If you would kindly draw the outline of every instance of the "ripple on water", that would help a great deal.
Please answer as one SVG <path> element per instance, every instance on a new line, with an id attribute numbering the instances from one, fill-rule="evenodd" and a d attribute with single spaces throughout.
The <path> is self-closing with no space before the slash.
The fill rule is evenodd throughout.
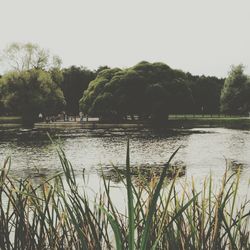
<path id="1" fill-rule="evenodd" d="M 149 164 L 163 164 L 180 145 L 181 147 L 174 160 L 184 161 L 187 167 L 186 174 L 188 178 L 192 176 L 198 181 L 203 179 L 212 172 L 215 177 L 221 177 L 226 167 L 226 159 L 230 159 L 244 164 L 241 175 L 242 181 L 246 187 L 249 181 L 250 171 L 250 131 L 226 129 L 224 128 L 205 128 L 200 129 L 180 130 L 168 130 L 156 131 L 147 129 L 143 130 L 126 130 L 122 129 L 96 130 L 83 130 L 79 129 L 75 130 L 36 130 L 22 131 L 18 130 L 0 131 L 0 162 L 9 154 L 12 158 L 12 172 L 18 176 L 31 175 L 36 175 L 36 170 L 40 170 L 40 175 L 52 175 L 61 169 L 59 160 L 54 146 L 47 136 L 47 132 L 49 132 L 56 143 L 60 143 L 70 161 L 76 170 L 80 172 L 84 169 L 92 176 L 98 176 L 96 172 L 102 164 L 104 166 L 112 164 L 120 165 L 125 163 L 126 151 L 126 141 L 129 136 L 131 143 L 130 157 L 132 165 Z"/>

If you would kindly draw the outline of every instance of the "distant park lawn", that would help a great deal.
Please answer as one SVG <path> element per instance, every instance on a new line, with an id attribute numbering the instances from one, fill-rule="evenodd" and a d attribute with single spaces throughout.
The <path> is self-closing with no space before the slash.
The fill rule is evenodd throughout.
<path id="1" fill-rule="evenodd" d="M 22 122 L 22 121 L 21 117 L 15 116 L 0 116 L 0 125 L 15 124 L 21 124 Z"/>
<path id="2" fill-rule="evenodd" d="M 179 128 L 210 127 L 224 127 L 240 129 L 250 129 L 250 118 L 247 116 L 225 115 L 211 114 L 213 115 L 196 115 L 188 114 L 186 115 L 170 115 L 169 118 L 169 126 Z"/>
<path id="3" fill-rule="evenodd" d="M 174 120 L 174 119 L 178 120 L 187 119 L 191 119 L 191 120 L 195 119 L 199 120 L 200 119 L 204 120 L 205 119 L 213 119 L 226 120 L 245 119 L 249 117 L 247 116 L 232 115 L 216 114 L 203 114 L 205 115 L 199 114 L 171 114 L 170 116 L 169 114 L 169 119 Z"/>

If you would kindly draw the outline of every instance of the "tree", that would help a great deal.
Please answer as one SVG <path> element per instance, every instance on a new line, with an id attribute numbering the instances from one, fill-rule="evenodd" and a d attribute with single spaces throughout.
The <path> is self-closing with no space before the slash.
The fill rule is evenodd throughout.
<path id="1" fill-rule="evenodd" d="M 33 68 L 38 69 L 43 69 L 56 68 L 60 67 L 61 63 L 61 60 L 58 56 L 50 54 L 49 50 L 44 49 L 39 46 L 39 45 L 31 43 L 12 43 L 5 48 L 1 56 L 1 60 L 9 66 L 11 70 L 18 71 L 23 71 L 33 69 Z"/>
<path id="2" fill-rule="evenodd" d="M 133 120 L 135 114 L 140 116 L 143 115 L 145 107 L 144 108 L 145 100 L 145 93 L 146 85 L 144 84 L 144 80 L 138 72 L 132 68 L 130 69 L 124 70 L 111 79 L 110 83 L 107 86 L 106 91 L 110 91 L 113 95 L 115 99 L 117 114 L 118 116 L 123 117 L 130 115 Z"/>
<path id="3" fill-rule="evenodd" d="M 216 77 L 204 76 L 205 75 L 199 76 L 193 76 L 189 73 L 187 73 L 186 76 L 186 82 L 190 89 L 191 89 L 193 98 L 194 100 L 193 112 L 196 113 L 204 113 L 209 114 L 218 113 L 220 110 L 220 100 L 221 90 L 223 86 L 224 82 L 225 79 L 220 79 Z"/>
<path id="4" fill-rule="evenodd" d="M 98 73 L 100 72 L 107 69 L 110 69 L 110 67 L 106 65 L 102 66 L 99 66 L 95 72 L 96 75 L 100 74 Z"/>
<path id="5" fill-rule="evenodd" d="M 146 97 L 148 102 L 147 112 L 147 116 L 151 116 L 152 120 L 158 123 L 162 121 L 163 120 L 165 121 L 169 114 L 169 110 L 170 110 L 168 101 L 168 93 L 165 88 L 163 84 L 159 83 L 149 85 L 146 91 Z"/>
<path id="6" fill-rule="evenodd" d="M 84 93 L 80 103 L 81 110 L 86 113 L 93 115 L 97 115 L 105 119 L 111 116 L 116 117 L 116 120 L 130 116 L 139 115 L 140 117 L 149 118 L 149 117 L 158 122 L 166 121 L 170 112 L 186 112 L 192 104 L 192 95 L 190 90 L 185 83 L 186 82 L 178 77 L 185 75 L 183 72 L 173 70 L 165 64 L 161 63 L 155 63 L 141 62 L 133 67 L 126 69 L 107 69 L 100 72 L 97 76 L 95 80 L 90 83 L 88 88 Z"/>
<path id="7" fill-rule="evenodd" d="M 4 114 L 5 112 L 4 108 L 4 104 L 2 100 L 3 98 L 2 97 L 2 93 L 3 95 L 2 91 L 0 91 L 0 116 Z M 0 81 L 2 77 L 0 74 Z M 1 90 L 1 87 L 0 89 Z"/>
<path id="8" fill-rule="evenodd" d="M 165 82 L 164 84 L 167 94 L 168 92 L 168 97 L 167 97 L 169 109 L 170 113 L 178 114 L 189 113 L 193 110 L 194 101 L 191 89 L 188 86 L 185 79 L 177 78 L 175 78 L 175 79 L 169 82 Z"/>
<path id="9" fill-rule="evenodd" d="M 58 85 L 58 83 L 54 81 L 51 73 L 40 69 L 31 69 L 31 70 L 19 72 L 11 72 L 3 76 L 0 80 L 0 85 L 1 101 L 6 109 L 10 112 L 16 115 L 21 115 L 25 123 L 31 123 L 36 120 L 37 117 L 40 112 L 46 115 L 52 115 L 56 114 L 62 110 L 65 104 L 64 96 L 61 90 Z"/>
<path id="10" fill-rule="evenodd" d="M 236 114 L 244 114 L 250 111 L 250 80 L 248 76 L 244 74 L 244 66 L 240 64 L 240 65 L 236 66 L 232 66 L 227 78 L 226 78 L 221 94 L 221 111 L 225 113 Z"/>
<path id="11" fill-rule="evenodd" d="M 82 97 L 79 102 L 80 106 L 80 110 L 84 112 L 82 113 L 96 115 L 100 112 L 94 108 L 96 107 L 92 104 L 94 104 L 97 97 L 105 93 L 105 87 L 113 77 L 116 73 L 121 72 L 121 70 L 117 68 L 113 69 L 106 69 L 101 71 L 94 80 L 89 83 L 88 87 L 84 92 Z"/>
<path id="12" fill-rule="evenodd" d="M 82 97 L 83 93 L 87 88 L 90 82 L 95 78 L 96 74 L 92 71 L 82 67 L 71 66 L 71 67 L 64 69 L 63 70 L 63 79 L 61 82 L 61 87 L 65 97 L 66 103 L 66 109 L 67 113 L 75 115 L 79 115 L 79 101 Z"/>

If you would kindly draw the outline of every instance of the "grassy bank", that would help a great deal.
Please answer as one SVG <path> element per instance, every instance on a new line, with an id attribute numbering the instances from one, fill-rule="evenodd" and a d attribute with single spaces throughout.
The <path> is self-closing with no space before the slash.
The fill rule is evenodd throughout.
<path id="1" fill-rule="evenodd" d="M 9 159 L 7 159 L 1 172 L 0 183 L 0 249 L 6 249 L 146 249 L 249 249 L 249 223 L 250 215 L 248 201 L 237 204 L 237 196 L 239 181 L 239 174 L 229 175 L 225 173 L 220 189 L 214 193 L 212 176 L 204 181 L 203 190 L 196 190 L 194 182 L 189 189 L 187 185 L 178 190 L 176 186 L 176 177 L 171 181 L 166 182 L 166 172 L 175 153 L 163 167 L 161 177 L 154 177 L 145 185 L 139 185 L 131 180 L 130 171 L 129 145 L 128 143 L 126 166 L 126 177 L 124 181 L 124 187 L 127 192 L 127 200 L 126 211 L 123 215 L 116 208 L 111 196 L 111 183 L 104 180 L 104 190 L 95 197 L 89 197 L 86 191 L 79 187 L 72 166 L 62 150 L 58 147 L 58 153 L 62 168 L 62 173 L 35 186 L 30 179 L 20 180 L 14 180 L 7 174 L 11 164 Z M 83 183 L 85 178 L 83 172 Z"/>
<path id="2" fill-rule="evenodd" d="M 188 128 L 211 127 L 221 127 L 241 129 L 250 129 L 250 120 L 248 117 L 244 117 L 229 115 L 226 116 L 224 115 L 213 114 L 209 115 L 197 115 L 187 114 L 185 115 L 170 115 L 168 121 L 163 124 L 158 124 L 156 127 L 163 128 Z M 147 120 L 139 120 L 125 120 L 118 123 L 104 123 L 97 121 L 81 122 L 83 123 L 72 121 L 68 122 L 60 121 L 49 123 L 42 122 L 33 124 L 35 128 L 56 128 L 60 129 L 71 128 L 94 129 L 110 129 L 114 128 L 131 129 L 129 128 L 139 129 L 155 127 L 157 125 Z"/>
<path id="3" fill-rule="evenodd" d="M 22 121 L 21 117 L 11 116 L 0 116 L 0 124 L 8 123 L 9 124 L 13 123 L 16 124 L 21 123 Z"/>
<path id="4" fill-rule="evenodd" d="M 184 128 L 205 127 L 223 127 L 241 129 L 249 129 L 250 127 L 250 120 L 248 117 L 232 116 L 228 116 L 212 114 L 213 115 L 170 115 L 168 125 L 171 127 L 180 128 Z"/>
<path id="5" fill-rule="evenodd" d="M 0 129 L 6 129 L 13 128 L 17 128 L 22 126 L 22 121 L 21 117 L 9 116 L 0 116 Z"/>

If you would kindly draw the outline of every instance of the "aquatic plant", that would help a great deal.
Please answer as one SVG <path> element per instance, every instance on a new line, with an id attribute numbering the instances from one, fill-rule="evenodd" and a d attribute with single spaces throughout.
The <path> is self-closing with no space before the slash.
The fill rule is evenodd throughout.
<path id="1" fill-rule="evenodd" d="M 129 143 L 128 141 L 126 163 L 126 178 L 122 179 L 127 195 L 127 204 L 125 213 L 121 213 L 116 207 L 111 194 L 111 185 L 110 181 L 103 179 L 104 189 L 93 198 L 88 195 L 85 189 L 79 186 L 73 167 L 67 158 L 63 150 L 58 146 L 57 150 L 63 171 L 36 186 L 32 183 L 32 179 L 15 180 L 9 175 L 8 171 L 11 165 L 11 159 L 7 158 L 1 171 L 0 182 L 0 249 L 115 249 L 242 249 L 250 249 L 249 234 L 249 220 L 250 216 L 249 205 L 249 200 L 244 200 L 240 205 L 237 201 L 237 196 L 239 184 L 239 173 L 230 174 L 226 170 L 220 188 L 215 194 L 213 187 L 213 178 L 209 177 L 204 182 L 202 190 L 198 192 L 193 181 L 190 188 L 187 184 L 177 185 L 178 175 L 164 186 L 166 172 L 171 161 L 178 150 L 176 150 L 169 160 L 164 166 L 160 177 L 151 178 L 147 185 L 135 185 L 130 175 Z M 83 172 L 83 182 L 85 177 Z"/>

